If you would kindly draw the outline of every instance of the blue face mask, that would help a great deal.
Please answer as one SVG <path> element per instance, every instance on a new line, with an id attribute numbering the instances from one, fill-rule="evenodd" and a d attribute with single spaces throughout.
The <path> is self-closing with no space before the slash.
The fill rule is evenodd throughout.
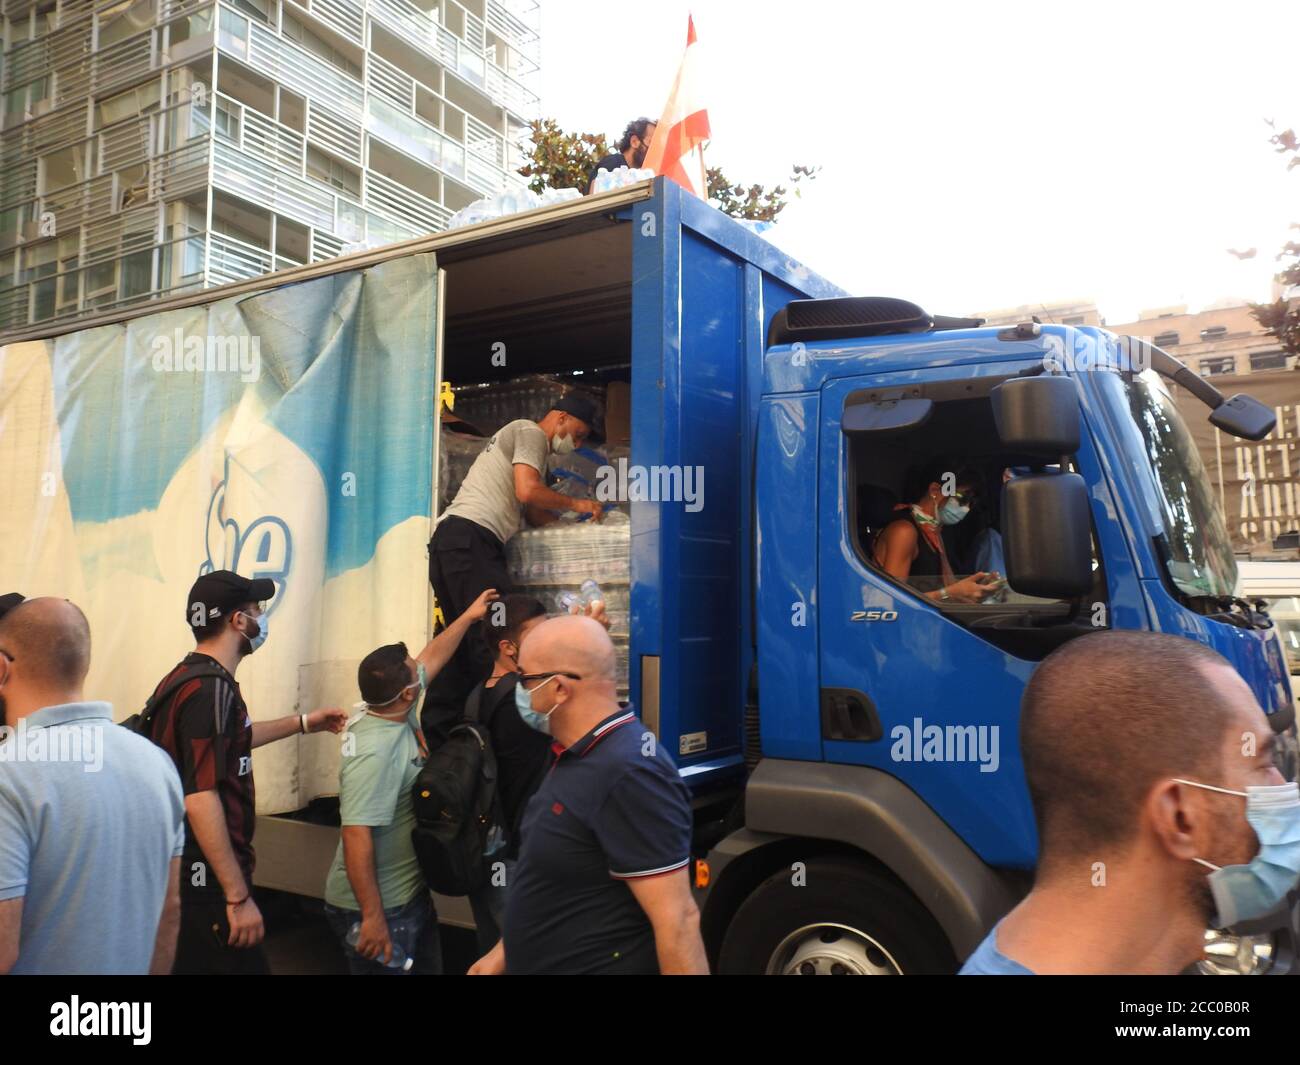
<path id="1" fill-rule="evenodd" d="M 258 630 L 256 634 L 251 636 L 245 634 L 245 639 L 248 640 L 250 649 L 249 654 L 255 652 L 265 641 L 267 637 L 269 626 L 268 619 L 264 616 L 255 618 L 250 615 L 245 615 L 258 626 Z"/>
<path id="2" fill-rule="evenodd" d="M 1241 921 L 1263 917 L 1279 906 L 1300 880 L 1300 786 L 1293 782 L 1281 785 L 1248 787 L 1245 792 L 1220 788 L 1176 778 L 1180 783 L 1247 798 L 1246 819 L 1258 837 L 1259 851 L 1248 864 L 1220 867 L 1199 858 L 1193 860 L 1213 870 L 1208 879 L 1217 912 L 1214 919 L 1214 928 L 1228 928 Z"/>
<path id="3" fill-rule="evenodd" d="M 955 525 L 964 519 L 969 512 L 969 507 L 958 503 L 955 498 L 949 496 L 938 510 L 939 521 L 944 525 Z"/>
<path id="4" fill-rule="evenodd" d="M 523 721 L 532 728 L 546 735 L 551 735 L 550 715 L 554 713 L 556 707 L 545 713 L 534 710 L 532 706 L 532 693 L 556 678 L 553 676 L 541 682 L 532 690 L 526 689 L 522 683 L 517 683 L 514 694 L 517 709 Z"/>

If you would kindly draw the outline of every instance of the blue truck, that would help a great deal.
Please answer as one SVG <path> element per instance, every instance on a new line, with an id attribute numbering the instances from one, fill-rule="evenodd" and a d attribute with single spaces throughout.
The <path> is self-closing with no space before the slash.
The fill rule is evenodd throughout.
<path id="1" fill-rule="evenodd" d="M 435 621 L 422 553 L 440 504 L 440 395 L 451 388 L 534 373 L 599 387 L 621 381 L 630 398 L 628 463 L 667 489 L 627 501 L 627 694 L 649 732 L 672 753 L 696 804 L 696 883 L 712 966 L 722 972 L 887 974 L 952 970 L 1030 886 L 1037 839 L 1017 743 L 1019 697 L 1037 662 L 1068 639 L 1103 627 L 1171 632 L 1212 645 L 1237 667 L 1272 720 L 1286 777 L 1296 777 L 1295 715 L 1277 634 L 1265 612 L 1235 597 L 1236 565 L 1199 458 L 1167 389 L 1171 379 L 1199 396 L 1222 429 L 1256 440 L 1271 429 L 1271 414 L 1242 397 L 1225 398 L 1155 347 L 1099 329 L 1027 323 L 1001 329 L 930 314 L 907 300 L 851 297 L 748 229 L 661 178 L 575 201 L 72 322 L 41 324 L 0 337 L 0 430 L 7 508 L 0 520 L 0 590 L 69 595 L 88 610 L 97 647 L 89 686 L 127 716 L 189 646 L 180 610 L 195 575 L 223 566 L 276 580 L 274 636 L 240 677 L 254 718 L 355 701 L 356 662 L 380 642 L 426 640 Z M 1000 530 L 1010 586 L 986 603 L 935 602 L 874 564 L 870 544 L 921 470 L 942 459 L 977 468 L 991 491 L 987 524 Z M 337 741 L 313 735 L 256 752 L 258 885 L 318 897 L 337 839 Z M 1206 935 L 1209 971 L 1284 971 L 1291 961 L 1276 921 Z M 157 622 L 147 641 L 123 633 L 116 610 L 126 594 Z M 691 506 L 671 494 L 687 470 L 703 489 Z M 440 900 L 443 920 L 469 922 L 464 900 Z"/>

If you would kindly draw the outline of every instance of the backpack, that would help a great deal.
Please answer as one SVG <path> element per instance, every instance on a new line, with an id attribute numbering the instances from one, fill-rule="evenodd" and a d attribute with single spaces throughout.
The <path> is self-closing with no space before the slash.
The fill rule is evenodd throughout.
<path id="1" fill-rule="evenodd" d="M 413 847 L 428 886 L 436 893 L 451 896 L 464 896 L 487 884 L 491 871 L 491 855 L 505 846 L 505 828 L 497 794 L 497 765 L 489 730 L 478 718 L 486 685 L 481 684 L 469 695 L 463 719 L 450 730 L 447 740 L 429 755 L 412 788 L 416 826 L 412 832 Z"/>
<path id="2" fill-rule="evenodd" d="M 123 727 L 147 739 L 152 739 L 153 720 L 157 712 L 178 689 L 193 680 L 209 677 L 221 678 L 226 676 L 226 672 L 213 663 L 193 663 L 187 666 L 183 666 L 170 682 L 160 687 L 150 696 L 142 710 L 118 723 Z"/>

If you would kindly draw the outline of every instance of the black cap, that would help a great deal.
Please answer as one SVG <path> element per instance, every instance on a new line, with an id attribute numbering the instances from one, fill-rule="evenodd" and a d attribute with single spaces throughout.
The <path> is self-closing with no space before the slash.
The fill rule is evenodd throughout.
<path id="1" fill-rule="evenodd" d="M 569 393 L 558 400 L 552 405 L 552 409 L 566 413 L 584 422 L 591 429 L 587 441 L 598 446 L 606 441 L 603 431 L 603 418 L 598 424 L 598 412 L 595 403 L 587 397 L 578 393 Z"/>
<path id="2" fill-rule="evenodd" d="M 272 598 L 275 593 L 275 583 L 269 579 L 249 579 L 227 570 L 217 570 L 199 577 L 190 589 L 187 605 L 187 621 L 194 627 L 200 627 L 220 617 L 227 616 L 246 604 L 263 602 Z M 203 612 L 199 624 L 195 625 L 195 613 L 193 608 L 200 604 Z"/>
<path id="3" fill-rule="evenodd" d="M 2 595 L 0 595 L 0 620 L 11 610 L 26 599 L 22 594 L 14 592 Z"/>

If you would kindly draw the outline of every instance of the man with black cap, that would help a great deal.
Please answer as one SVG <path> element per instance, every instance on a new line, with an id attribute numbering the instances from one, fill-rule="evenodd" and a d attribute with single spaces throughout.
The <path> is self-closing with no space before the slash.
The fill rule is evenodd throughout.
<path id="1" fill-rule="evenodd" d="M 173 758 L 184 788 L 186 837 L 181 870 L 181 922 L 174 973 L 256 974 L 269 972 L 261 944 L 264 933 L 262 917 L 251 896 L 255 810 L 251 749 L 298 733 L 339 732 L 346 726 L 347 711 L 332 708 L 253 724 L 235 678 L 240 662 L 264 643 L 269 628 L 263 605 L 276 594 L 274 582 L 221 570 L 202 575 L 189 590 L 187 616 L 197 647 L 159 683 L 145 711 L 147 734 Z"/>
<path id="2" fill-rule="evenodd" d="M 451 505 L 441 514 L 429 545 L 429 577 L 443 617 L 449 620 L 461 616 L 484 590 L 494 587 L 503 596 L 512 590 L 504 545 L 521 527 L 524 516 L 534 526 L 556 520 L 556 512 L 571 511 L 601 521 L 604 509 L 597 501 L 572 498 L 548 488 L 544 482 L 548 453 L 567 454 L 587 442 L 602 443 L 595 404 L 585 396 L 573 393 L 560 398 L 540 421 L 518 420 L 508 423 L 495 434 L 472 465 Z M 445 740 L 448 728 L 461 718 L 468 693 L 490 673 L 495 651 L 478 627 L 462 642 L 450 664 L 431 682 L 422 713 L 422 724 L 432 749 Z"/>

